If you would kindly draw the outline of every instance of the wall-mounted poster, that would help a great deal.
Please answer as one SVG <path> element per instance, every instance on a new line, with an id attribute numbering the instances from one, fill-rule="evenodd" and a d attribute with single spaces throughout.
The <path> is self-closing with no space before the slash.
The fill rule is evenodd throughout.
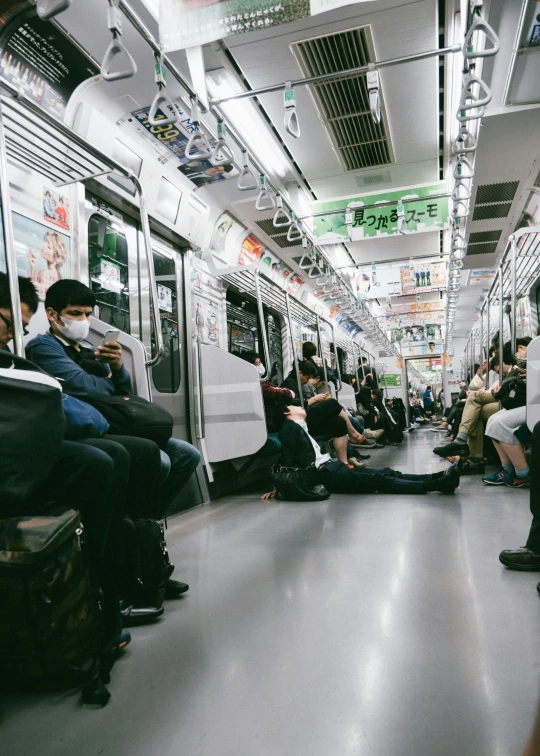
<path id="1" fill-rule="evenodd" d="M 195 293 L 192 298 L 193 320 L 197 335 L 200 339 L 202 343 L 219 347 L 218 314 L 217 304 L 206 298 Z"/>
<path id="2" fill-rule="evenodd" d="M 264 253 L 264 246 L 254 236 L 250 234 L 243 240 L 238 257 L 238 265 L 248 265 L 257 262 Z"/>
<path id="3" fill-rule="evenodd" d="M 385 374 L 380 374 L 379 378 L 383 385 L 388 388 L 401 387 L 401 373 L 392 374 L 394 373 L 387 373 Z"/>
<path id="4" fill-rule="evenodd" d="M 142 159 L 132 150 L 116 137 L 112 153 L 112 158 L 118 162 L 123 166 L 133 172 L 139 178 L 142 166 Z M 110 182 L 115 184 L 132 196 L 136 196 L 136 190 L 132 181 L 118 174 L 111 174 L 107 177 Z"/>
<path id="5" fill-rule="evenodd" d="M 446 269 L 444 261 L 434 261 L 434 262 L 401 267 L 401 274 L 402 296 L 413 295 L 420 293 L 428 293 L 434 290 L 446 287 Z"/>
<path id="6" fill-rule="evenodd" d="M 71 278 L 71 258 L 70 237 L 17 213 L 12 213 L 18 276 L 30 278 L 36 287 L 40 299 L 44 300 L 46 292 L 51 285 L 62 278 Z M 0 267 L 5 273 L 5 258 L 3 246 L 3 234 L 0 234 Z"/>
<path id="7" fill-rule="evenodd" d="M 90 77 L 95 76 L 99 71 L 85 54 L 52 22 L 33 17 L 21 22 L 7 23 L 2 35 L 2 45 L 0 49 L 0 75 L 19 88 L 25 96 L 62 120 L 69 98 L 79 84 Z"/>
<path id="8" fill-rule="evenodd" d="M 172 292 L 171 288 L 160 283 L 157 283 L 158 306 L 160 310 L 170 313 L 174 312 L 173 311 Z"/>
<path id="9" fill-rule="evenodd" d="M 70 231 L 69 197 L 65 194 L 60 193 L 51 186 L 43 186 L 43 219 L 48 222 L 61 228 L 66 231 Z"/>

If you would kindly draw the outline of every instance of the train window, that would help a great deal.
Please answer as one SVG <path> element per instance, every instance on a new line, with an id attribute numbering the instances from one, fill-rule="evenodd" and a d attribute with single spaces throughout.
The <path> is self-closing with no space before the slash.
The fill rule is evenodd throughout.
<path id="1" fill-rule="evenodd" d="M 250 300 L 244 298 L 240 295 L 228 288 L 227 293 L 227 317 L 228 351 L 237 353 L 245 351 L 252 351 L 259 352 L 258 314 L 256 304 Z"/>
<path id="2" fill-rule="evenodd" d="M 159 315 L 164 346 L 164 356 L 160 363 L 152 369 L 153 382 L 157 390 L 162 393 L 176 393 L 181 385 L 178 307 L 175 259 L 154 251 L 153 256 L 158 298 Z M 151 342 L 153 353 L 155 350 L 155 340 L 153 324 Z"/>
<path id="3" fill-rule="evenodd" d="M 91 287 L 96 297 L 98 312 L 98 316 L 101 320 L 126 333 L 130 333 L 129 291 L 128 270 L 128 246 L 126 237 L 122 227 L 114 221 L 100 214 L 95 214 L 90 217 L 88 229 L 89 251 L 89 275 Z"/>
<path id="4" fill-rule="evenodd" d="M 277 317 L 268 312 L 266 315 L 266 322 L 268 338 L 268 343 L 271 365 L 266 367 L 270 369 L 269 379 L 280 385 L 284 379 L 283 370 L 282 336 L 280 323 Z"/>

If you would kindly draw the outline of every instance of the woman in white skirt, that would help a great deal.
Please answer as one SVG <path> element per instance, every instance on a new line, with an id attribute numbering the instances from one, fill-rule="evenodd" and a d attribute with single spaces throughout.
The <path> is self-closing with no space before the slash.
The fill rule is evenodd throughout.
<path id="1" fill-rule="evenodd" d="M 504 485 L 514 488 L 520 488 L 529 485 L 530 481 L 528 464 L 522 444 L 516 433 L 526 422 L 526 406 L 508 410 L 503 409 L 491 416 L 488 420 L 485 431 L 485 435 L 492 439 L 501 462 L 501 469 L 489 476 L 483 478 L 483 482 L 490 485 Z"/>

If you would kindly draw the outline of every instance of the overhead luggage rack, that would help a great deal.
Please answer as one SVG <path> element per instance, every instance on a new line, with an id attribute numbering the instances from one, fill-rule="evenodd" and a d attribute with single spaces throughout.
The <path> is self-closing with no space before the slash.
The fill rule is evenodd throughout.
<path id="1" fill-rule="evenodd" d="M 18 296 L 17 273 L 17 264 L 10 203 L 7 164 L 8 159 L 42 175 L 58 186 L 81 182 L 111 173 L 116 173 L 132 181 L 138 197 L 146 259 L 148 265 L 153 324 L 156 337 L 155 354 L 148 357 L 146 367 L 154 367 L 162 360 L 164 353 L 163 337 L 159 320 L 159 311 L 149 221 L 145 194 L 141 182 L 132 172 L 88 142 L 75 131 L 30 99 L 4 78 L 0 76 L 0 190 L 1 210 L 4 229 L 7 267 L 13 311 L 14 339 L 15 351 L 20 356 L 24 356 L 23 329 Z M 21 136 L 21 124 L 24 124 L 24 137 Z"/>

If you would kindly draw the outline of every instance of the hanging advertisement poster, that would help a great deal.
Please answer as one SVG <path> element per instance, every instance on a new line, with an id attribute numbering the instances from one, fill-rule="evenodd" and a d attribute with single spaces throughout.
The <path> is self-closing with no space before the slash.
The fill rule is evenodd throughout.
<path id="1" fill-rule="evenodd" d="M 401 267 L 401 287 L 403 296 L 414 295 L 420 293 L 428 293 L 435 290 L 446 287 L 446 269 L 444 261 L 436 261 L 434 262 Z"/>
<path id="2" fill-rule="evenodd" d="M 315 15 L 357 2 L 369 2 L 373 0 L 282 0 L 278 3 L 265 0 L 161 0 L 159 8 L 159 24 L 160 40 L 164 53 L 204 44 L 233 35 L 270 28 L 275 26 Z"/>
<path id="3" fill-rule="evenodd" d="M 71 250 L 69 237 L 44 225 L 15 212 L 12 215 L 18 275 L 31 279 L 37 289 L 40 300 L 44 300 L 48 288 L 58 280 L 71 277 Z M 0 271 L 5 272 L 5 259 L 3 234 L 0 234 Z"/>
<path id="4" fill-rule="evenodd" d="M 51 224 L 59 227 L 66 231 L 70 231 L 69 197 L 64 194 L 60 194 L 56 189 L 51 186 L 44 186 L 43 191 L 43 219 Z"/>
<path id="5" fill-rule="evenodd" d="M 354 273 L 352 277 L 352 285 L 358 300 L 394 296 L 400 296 L 402 293 L 402 285 L 399 267 L 378 267 L 374 265 L 370 269 L 366 268 Z"/>
<path id="6" fill-rule="evenodd" d="M 80 83 L 99 72 L 87 56 L 66 37 L 54 23 L 33 17 L 25 21 L 7 22 L 2 35 L 2 45 L 0 49 L 0 75 L 21 90 L 24 95 L 58 118 L 62 119 L 71 95 Z"/>
<path id="7" fill-rule="evenodd" d="M 399 373 L 393 374 L 390 373 L 386 374 L 379 375 L 379 379 L 386 388 L 394 388 L 401 387 L 401 374 Z"/>
<path id="8" fill-rule="evenodd" d="M 218 219 L 214 227 L 211 239 L 210 246 L 211 250 L 219 256 L 223 257 L 227 235 L 236 223 L 236 221 L 227 213 L 223 213 Z"/>
<path id="9" fill-rule="evenodd" d="M 482 286 L 488 289 L 491 284 L 495 275 L 496 271 L 495 269 L 475 269 L 470 271 L 469 278 L 467 285 L 474 286 Z"/>
<path id="10" fill-rule="evenodd" d="M 242 242 L 238 258 L 238 265 L 248 265 L 257 262 L 264 253 L 264 246 L 253 235 L 249 234 Z"/>
<path id="11" fill-rule="evenodd" d="M 385 203 L 412 199 L 416 201 L 403 204 L 406 232 L 418 232 L 431 231 L 445 227 L 448 222 L 448 208 L 447 183 L 443 181 L 436 183 L 403 188 L 392 191 L 385 190 L 362 196 L 350 196 L 333 200 L 315 201 L 312 206 L 314 215 L 325 211 L 343 211 L 314 217 L 314 234 L 320 244 L 332 244 L 398 234 L 398 204 L 385 207 Z M 374 205 L 379 203 L 378 207 L 363 207 Z"/>
<path id="12" fill-rule="evenodd" d="M 516 326 L 516 333 L 518 338 L 529 336 L 533 335 L 530 301 L 529 296 L 523 296 L 518 301 L 518 309 L 517 307 L 518 317 Z"/>
<path id="13" fill-rule="evenodd" d="M 192 295 L 192 319 L 196 334 L 200 339 L 202 343 L 215 346 L 219 346 L 218 320 L 216 303 L 198 294 Z"/>
<path id="14" fill-rule="evenodd" d="M 207 159 L 190 159 L 185 157 L 186 146 L 195 128 L 190 116 L 177 104 L 176 111 L 177 120 L 174 125 L 160 126 L 152 126 L 148 120 L 148 116 L 150 108 L 146 107 L 133 112 L 127 118 L 125 122 L 136 127 L 136 131 L 153 142 L 159 152 L 161 162 L 166 163 L 170 159 L 176 157 L 179 163 L 178 170 L 198 187 L 204 186 L 238 176 L 238 170 L 232 165 L 215 166 Z M 165 110 L 158 108 L 156 112 L 156 120 L 164 119 L 174 112 L 169 105 Z"/>

